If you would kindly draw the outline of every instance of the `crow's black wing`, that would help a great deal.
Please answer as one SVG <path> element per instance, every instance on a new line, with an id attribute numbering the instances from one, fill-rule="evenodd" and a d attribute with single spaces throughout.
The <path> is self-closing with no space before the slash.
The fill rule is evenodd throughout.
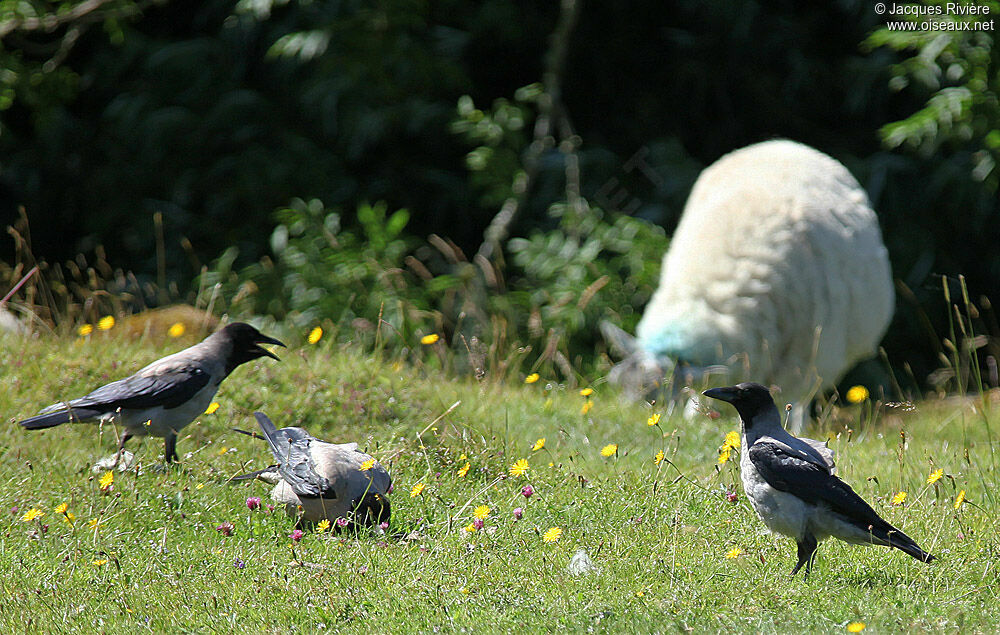
<path id="1" fill-rule="evenodd" d="M 863 528 L 871 525 L 878 527 L 886 523 L 850 486 L 817 464 L 794 455 L 782 444 L 768 442 L 757 442 L 749 448 L 749 458 L 760 475 L 775 489 L 789 493 L 811 504 L 825 503 L 830 509 Z"/>
<path id="2" fill-rule="evenodd" d="M 280 475 L 289 485 L 298 497 L 314 497 L 327 496 L 330 485 L 327 479 L 321 476 L 316 472 L 310 449 L 311 444 L 315 439 L 302 429 L 293 427 L 278 429 L 264 413 L 256 412 L 255 416 L 271 448 L 273 454 L 278 463 L 277 468 Z"/>
<path id="3" fill-rule="evenodd" d="M 210 377 L 204 370 L 195 366 L 180 366 L 166 369 L 159 372 L 147 372 L 116 381 L 97 389 L 83 397 L 70 401 L 68 405 L 72 408 L 111 411 L 119 408 L 139 409 L 157 407 L 171 409 L 183 405 L 208 384 Z M 57 404 L 46 409 L 46 411 L 58 410 L 64 404 Z"/>

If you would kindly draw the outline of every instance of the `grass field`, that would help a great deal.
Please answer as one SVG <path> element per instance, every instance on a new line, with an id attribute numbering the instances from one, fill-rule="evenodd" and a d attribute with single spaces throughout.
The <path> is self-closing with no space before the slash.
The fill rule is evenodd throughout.
<path id="1" fill-rule="evenodd" d="M 662 631 L 844 632 L 851 623 L 865 623 L 867 632 L 992 632 L 1000 628 L 996 507 L 998 459 L 987 440 L 1000 431 L 999 405 L 980 399 L 939 401 L 873 411 L 869 403 L 846 410 L 809 431 L 814 438 L 832 437 L 841 477 L 939 560 L 929 566 L 889 549 L 824 542 L 810 579 L 787 577 L 796 557 L 792 540 L 766 534 L 739 487 L 736 452 L 720 467 L 720 445 L 738 423 L 731 409 L 690 421 L 664 414 L 656 427 L 647 425 L 652 408 L 621 403 L 613 389 L 599 384 L 588 397 L 545 381 L 509 383 L 448 377 L 416 361 L 385 360 L 323 342 L 284 350 L 280 364 L 267 359 L 240 367 L 219 391 L 219 409 L 187 428 L 177 447 L 183 464 L 162 470 L 160 439 L 134 443 L 138 467 L 115 475 L 107 492 L 90 466 L 114 451 L 115 431 L 84 424 L 28 433 L 14 423 L 44 406 L 124 376 L 181 345 L 177 341 L 125 340 L 112 331 L 85 338 L 0 338 L 3 428 L 0 434 L 0 626 L 4 632 L 31 631 L 433 631 Z M 255 409 L 266 411 L 279 425 L 300 425 L 331 442 L 357 441 L 389 468 L 394 480 L 392 525 L 386 534 L 342 535 L 309 531 L 295 544 L 290 537 L 295 521 L 282 513 L 247 509 L 247 497 L 268 495 L 266 484 L 229 485 L 229 476 L 269 463 L 265 447 L 229 430 L 252 427 Z M 567 565 L 583 549 L 594 566 L 573 574 Z M 490 507 L 481 531 L 466 530 L 480 506 Z M 510 476 L 509 467 L 520 458 L 529 462 L 525 476 Z M 563 531 L 553 543 L 542 538 L 554 526 Z M 232 536 L 216 529 L 224 522 L 233 523 Z M 944 475 L 931 485 L 927 478 L 939 467 Z M 45 515 L 24 521 L 31 508 Z"/>

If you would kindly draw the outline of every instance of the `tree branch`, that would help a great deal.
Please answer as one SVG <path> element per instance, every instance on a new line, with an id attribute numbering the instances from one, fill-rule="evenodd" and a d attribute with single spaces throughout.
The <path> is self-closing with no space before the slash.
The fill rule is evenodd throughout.
<path id="1" fill-rule="evenodd" d="M 500 250 L 501 244 L 509 235 L 511 227 L 523 209 L 537 179 L 540 161 L 543 154 L 554 146 L 556 134 L 575 149 L 573 130 L 561 98 L 562 76 L 570 40 L 577 21 L 581 0 L 562 0 L 559 18 L 552 36 L 552 44 L 547 56 L 542 78 L 543 91 L 539 98 L 539 113 L 534 130 L 534 139 L 526 151 L 524 161 L 524 171 L 517 175 L 512 186 L 512 195 L 507 199 L 484 232 L 484 240 L 475 257 L 490 260 Z"/>
<path id="2" fill-rule="evenodd" d="M 14 31 L 36 31 L 41 30 L 51 33 L 64 24 L 75 22 L 96 11 L 106 4 L 116 0 L 86 0 L 68 11 L 60 14 L 51 13 L 36 17 L 16 17 L 0 23 L 0 39 Z"/>

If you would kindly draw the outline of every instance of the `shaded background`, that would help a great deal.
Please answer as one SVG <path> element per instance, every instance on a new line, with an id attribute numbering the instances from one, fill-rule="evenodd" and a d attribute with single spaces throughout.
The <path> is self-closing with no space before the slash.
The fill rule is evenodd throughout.
<path id="1" fill-rule="evenodd" d="M 116 2 L 50 31 L 20 26 L 1 39 L 4 73 L 0 83 L 0 211 L 7 225 L 26 209 L 34 257 L 58 263 L 101 247 L 109 265 L 172 284 L 178 300 L 194 292 L 196 276 L 229 248 L 234 270 L 272 254 L 275 211 L 297 196 L 338 210 L 341 227 L 356 227 L 358 206 L 377 201 L 410 211 L 403 237 L 444 236 L 467 254 L 474 253 L 506 196 L 532 133 L 532 120 L 506 133 L 484 168 L 470 170 L 470 150 L 481 143 L 455 131 L 460 97 L 467 94 L 478 109 L 491 109 L 498 98 L 513 103 L 518 89 L 543 80 L 560 14 L 560 4 L 493 0 L 482 2 L 285 2 Z M 997 114 L 998 57 L 988 33 L 943 40 L 916 36 L 873 36 L 885 22 L 864 2 L 799 3 L 727 1 L 583 3 L 568 34 L 559 85 L 563 112 L 577 139 L 581 194 L 594 205 L 646 219 L 671 233 L 697 172 L 726 152 L 757 141 L 783 136 L 814 146 L 843 162 L 868 191 L 881 222 L 901 290 L 896 320 L 885 341 L 891 359 L 909 363 L 921 378 L 936 368 L 948 319 L 936 274 L 966 277 L 973 298 L 1000 297 L 997 169 L 987 169 L 1000 148 Z M 566 155 L 549 148 L 539 155 L 536 178 L 510 231 L 513 236 L 560 231 L 560 220 L 549 208 L 566 198 Z M 162 214 L 163 266 L 158 269 L 154 216 Z M 997 336 L 996 318 L 982 306 L 984 329 Z M 14 262 L 14 242 L 5 236 L 0 259 Z M 911 118 L 895 141 L 885 126 Z M 970 98 L 946 89 L 973 86 Z M 513 287 L 520 272 L 513 265 L 507 271 Z"/>

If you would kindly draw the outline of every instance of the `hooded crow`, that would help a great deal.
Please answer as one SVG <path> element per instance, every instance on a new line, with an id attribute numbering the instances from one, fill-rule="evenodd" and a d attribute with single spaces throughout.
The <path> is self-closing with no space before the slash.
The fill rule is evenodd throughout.
<path id="1" fill-rule="evenodd" d="M 30 430 L 49 428 L 71 422 L 114 422 L 124 428 L 118 447 L 118 457 L 127 440 L 133 436 L 152 436 L 165 438 L 164 461 L 178 461 L 176 450 L 177 433 L 207 409 L 223 380 L 239 365 L 261 357 L 279 358 L 259 344 L 285 345 L 278 340 L 264 335 L 246 323 L 233 323 L 214 333 L 198 344 L 152 363 L 130 377 L 107 384 L 80 398 L 46 407 L 39 415 L 21 421 L 20 425 Z"/>
<path id="2" fill-rule="evenodd" d="M 742 425 L 741 477 L 746 495 L 769 530 L 794 538 L 798 548 L 798 561 L 791 573 L 793 577 L 804 565 L 807 576 L 819 541 L 831 536 L 853 544 L 872 544 L 896 548 L 923 562 L 930 562 L 936 558 L 921 549 L 912 539 L 880 517 L 852 488 L 836 476 L 832 450 L 819 441 L 794 437 L 783 429 L 779 413 L 767 388 L 759 384 L 750 382 L 705 391 L 703 395 L 731 403 L 738 411 Z"/>
<path id="3" fill-rule="evenodd" d="M 296 513 L 301 506 L 303 520 L 315 522 L 325 519 L 333 522 L 340 518 L 353 521 L 357 526 L 389 522 L 391 510 L 388 495 L 391 485 L 391 479 L 386 469 L 367 454 L 358 450 L 356 443 L 333 444 L 316 439 L 300 427 L 277 428 L 264 413 L 254 412 L 255 417 L 276 461 L 275 465 L 230 479 L 236 482 L 257 477 L 275 485 L 271 495 L 273 500 L 286 506 L 290 513 Z M 260 439 L 259 435 L 241 430 L 235 431 Z"/>

